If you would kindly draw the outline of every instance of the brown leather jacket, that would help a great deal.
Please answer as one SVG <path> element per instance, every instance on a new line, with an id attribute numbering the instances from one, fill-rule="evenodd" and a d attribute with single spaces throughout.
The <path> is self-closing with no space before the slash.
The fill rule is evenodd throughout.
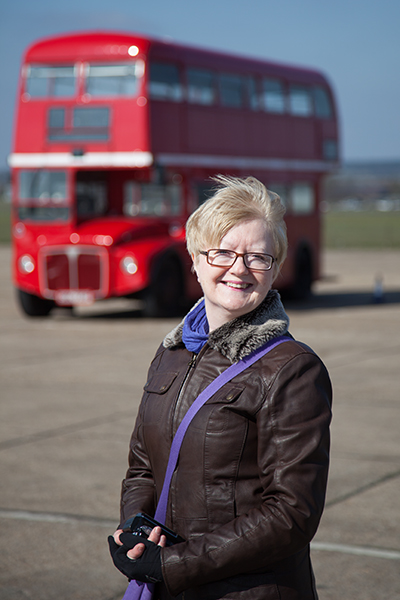
<path id="1" fill-rule="evenodd" d="M 317 529 L 324 505 L 329 459 L 329 426 L 331 418 L 331 385 L 326 368 L 311 349 L 295 340 L 288 333 L 288 341 L 277 347 L 218 391 L 198 413 L 189 427 L 182 445 L 178 465 L 171 483 L 166 524 L 188 541 L 162 550 L 163 581 L 156 593 L 157 598 L 170 598 L 180 594 L 186 599 L 304 600 L 317 598 L 309 555 L 309 543 Z M 207 343 L 197 356 L 186 350 L 181 340 L 182 324 L 167 336 L 152 362 L 131 441 L 128 472 L 122 487 L 121 522 L 141 511 L 153 514 L 162 486 L 172 438 L 189 406 L 204 388 L 224 369 L 270 339 L 287 332 L 288 320 L 277 292 L 272 291 L 258 308 L 212 332 Z"/>

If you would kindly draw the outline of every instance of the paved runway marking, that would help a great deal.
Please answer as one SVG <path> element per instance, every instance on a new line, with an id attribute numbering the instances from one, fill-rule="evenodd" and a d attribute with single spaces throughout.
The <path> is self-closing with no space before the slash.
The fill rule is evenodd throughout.
<path id="1" fill-rule="evenodd" d="M 117 525 L 116 521 L 104 518 L 99 518 L 82 515 L 75 515 L 59 513 L 40 512 L 5 509 L 0 509 L 0 518 L 19 520 L 24 520 L 34 522 L 62 523 L 67 524 L 82 524 L 100 526 L 110 529 L 114 529 Z M 360 546 L 319 542 L 311 542 L 311 549 L 317 551 L 322 551 L 335 552 L 393 560 L 400 560 L 400 551 Z"/>
<path id="2" fill-rule="evenodd" d="M 327 501 L 325 506 L 327 509 L 329 508 L 361 494 L 364 492 L 374 488 L 386 482 L 399 477 L 400 475 L 400 470 L 396 470 L 381 477 L 376 480 L 359 487 L 354 490 L 340 496 L 331 500 Z"/>
<path id="3" fill-rule="evenodd" d="M 104 416 L 85 420 L 67 425 L 51 429 L 39 431 L 35 433 L 7 440 L 0 442 L 0 451 L 27 444 L 42 441 L 63 435 L 65 435 L 112 422 L 128 417 L 132 417 L 132 411 L 119 411 Z"/>
<path id="4" fill-rule="evenodd" d="M 317 551 L 337 552 L 362 556 L 370 556 L 370 557 L 396 560 L 400 560 L 400 552 L 396 551 L 374 548 L 359 546 L 344 545 L 340 544 L 317 542 L 311 542 L 311 549 Z"/>
<path id="5" fill-rule="evenodd" d="M 75 515 L 59 513 L 40 512 L 8 509 L 0 509 L 0 518 L 19 520 L 24 520 L 34 522 L 63 523 L 66 524 L 77 524 L 77 523 L 89 525 L 101 526 L 113 529 L 113 531 L 118 524 L 117 519 L 113 520 L 103 518 L 93 517 L 82 515 Z"/>

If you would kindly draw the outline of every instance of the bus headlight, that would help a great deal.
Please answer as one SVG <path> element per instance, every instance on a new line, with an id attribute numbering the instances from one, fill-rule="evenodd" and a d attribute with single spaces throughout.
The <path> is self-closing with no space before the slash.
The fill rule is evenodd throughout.
<path id="1" fill-rule="evenodd" d="M 27 254 L 20 257 L 18 262 L 19 270 L 24 274 L 33 272 L 35 268 L 35 264 L 34 259 L 29 255 Z"/>
<path id="2" fill-rule="evenodd" d="M 14 229 L 14 233 L 15 237 L 19 239 L 24 237 L 25 233 L 26 233 L 26 229 L 25 225 L 21 222 L 19 222 L 15 224 Z"/>
<path id="3" fill-rule="evenodd" d="M 136 273 L 138 269 L 138 266 L 135 260 L 132 256 L 127 255 L 122 259 L 120 263 L 120 267 L 123 272 L 127 274 L 132 275 Z"/>

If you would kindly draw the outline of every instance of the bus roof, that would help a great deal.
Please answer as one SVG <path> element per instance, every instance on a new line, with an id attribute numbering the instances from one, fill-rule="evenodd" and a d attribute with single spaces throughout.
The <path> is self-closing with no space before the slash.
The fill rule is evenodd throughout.
<path id="1" fill-rule="evenodd" d="M 293 82 L 328 85 L 326 78 L 322 73 L 314 69 L 293 66 L 251 57 L 189 46 L 171 41 L 157 39 L 139 34 L 108 31 L 88 31 L 59 35 L 41 39 L 29 46 L 26 51 L 24 58 L 25 63 L 44 63 L 99 60 L 109 61 L 122 60 L 129 58 L 128 49 L 135 44 L 139 50 L 139 54 L 148 55 L 157 60 L 175 60 L 194 67 L 213 68 L 236 72 L 241 71 L 248 74 L 263 74 L 288 78 Z"/>

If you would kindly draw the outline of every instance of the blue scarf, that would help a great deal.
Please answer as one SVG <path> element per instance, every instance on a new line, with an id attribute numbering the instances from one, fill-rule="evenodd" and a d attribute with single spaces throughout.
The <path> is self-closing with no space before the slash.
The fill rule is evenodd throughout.
<path id="1" fill-rule="evenodd" d="M 208 340 L 209 326 L 205 309 L 205 304 L 204 299 L 190 311 L 184 321 L 182 335 L 182 340 L 188 350 L 192 352 L 198 353 L 207 341 Z"/>

